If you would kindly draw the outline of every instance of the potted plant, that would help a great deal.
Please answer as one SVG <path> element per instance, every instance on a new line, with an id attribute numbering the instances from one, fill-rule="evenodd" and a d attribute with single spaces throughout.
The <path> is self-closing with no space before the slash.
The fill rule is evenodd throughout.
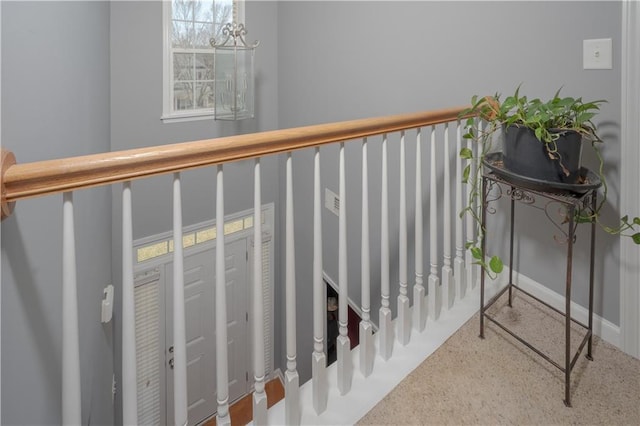
<path id="1" fill-rule="evenodd" d="M 603 141 L 597 136 L 596 127 L 592 121 L 604 100 L 585 102 L 581 98 L 561 97 L 559 89 L 550 100 L 531 99 L 520 95 L 519 85 L 514 94 L 501 101 L 500 94 L 482 97 L 474 96 L 470 107 L 460 115 L 467 118 L 464 138 L 473 140 L 479 144 L 477 161 L 469 163 L 463 173 L 463 181 L 472 185 L 467 206 L 460 214 L 471 214 L 479 225 L 480 218 L 474 207 L 480 195 L 478 182 L 485 161 L 491 150 L 495 135 L 503 135 L 503 152 L 499 154 L 502 166 L 509 174 L 535 184 L 536 189 L 540 189 L 540 185 L 547 185 L 556 192 L 558 187 L 570 186 L 575 188 L 587 183 L 580 163 L 583 144 L 587 142 L 594 150 L 599 161 L 599 166 L 596 174 L 603 189 L 603 195 L 595 211 L 577 211 L 575 219 L 578 223 L 596 221 L 607 233 L 631 237 L 636 244 L 640 244 L 640 234 L 635 227 L 640 227 L 640 218 L 621 217 L 618 227 L 610 227 L 600 223 L 600 211 L 607 199 L 607 186 L 603 171 L 603 162 L 598 145 Z M 503 271 L 503 263 L 499 257 L 493 256 L 487 261 L 487 257 L 477 245 L 472 244 L 468 246 L 477 264 L 481 265 L 491 277 Z M 468 161 L 474 159 L 473 151 L 464 147 L 459 155 Z M 479 226 L 478 242 L 483 239 L 485 230 Z M 476 116 L 484 122 L 482 130 L 476 124 Z"/>

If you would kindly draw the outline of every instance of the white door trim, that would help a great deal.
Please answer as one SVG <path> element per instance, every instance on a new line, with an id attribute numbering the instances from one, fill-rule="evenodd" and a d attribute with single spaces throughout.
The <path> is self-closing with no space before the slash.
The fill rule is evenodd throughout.
<path id="1" fill-rule="evenodd" d="M 640 216 L 640 196 L 637 185 L 640 180 L 640 171 L 638 167 L 640 163 L 640 122 L 638 118 L 640 114 L 640 2 L 627 0 L 622 2 L 622 27 L 621 40 L 622 44 L 621 61 L 621 96 L 622 100 L 621 135 L 621 198 L 620 205 L 621 211 L 633 217 Z M 636 358 L 640 358 L 640 249 L 628 238 L 620 238 L 620 315 L 621 349 Z"/>

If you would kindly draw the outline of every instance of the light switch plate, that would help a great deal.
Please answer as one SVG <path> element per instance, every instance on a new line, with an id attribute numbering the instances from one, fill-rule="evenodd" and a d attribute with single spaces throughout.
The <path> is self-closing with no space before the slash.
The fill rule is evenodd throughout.
<path id="1" fill-rule="evenodd" d="M 583 40 L 583 69 L 612 69 L 613 62 L 612 61 L 612 39 L 608 38 L 609 39 L 597 39 Z"/>

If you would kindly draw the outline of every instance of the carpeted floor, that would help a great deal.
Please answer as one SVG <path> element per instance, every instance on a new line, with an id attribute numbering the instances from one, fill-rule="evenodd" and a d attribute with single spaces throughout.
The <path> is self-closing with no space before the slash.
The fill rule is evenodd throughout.
<path id="1" fill-rule="evenodd" d="M 479 338 L 479 316 L 477 314 L 404 380 L 358 423 L 363 425 L 404 424 L 452 424 L 456 425 L 531 424 L 539 425 L 564 424 L 640 425 L 640 360 L 631 357 L 595 336 L 593 344 L 593 362 L 585 359 L 586 347 L 576 363 L 571 376 L 572 409 L 564 406 L 564 373 L 527 348 L 491 322 L 485 321 L 485 340 Z M 492 314 L 564 366 L 564 318 L 550 311 L 520 294 L 516 294 L 512 309 L 506 305 L 506 294 L 491 309 Z M 572 354 L 585 334 L 576 325 L 572 330 Z"/>

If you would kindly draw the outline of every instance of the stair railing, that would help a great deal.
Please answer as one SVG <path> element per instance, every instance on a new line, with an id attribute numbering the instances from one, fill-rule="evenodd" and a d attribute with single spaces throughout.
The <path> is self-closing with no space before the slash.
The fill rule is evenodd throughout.
<path id="1" fill-rule="evenodd" d="M 442 309 L 447 309 L 464 297 L 467 287 L 475 285 L 474 268 L 470 256 L 464 257 L 464 241 L 474 241 L 473 224 L 463 222 L 456 212 L 462 211 L 466 188 L 462 183 L 462 169 L 466 166 L 457 154 L 462 147 L 460 113 L 467 107 L 460 107 L 407 114 L 355 120 L 68 158 L 19 164 L 11 152 L 3 150 L 1 167 L 2 219 L 11 215 L 16 202 L 27 198 L 62 193 L 63 211 L 63 288 L 62 424 L 79 424 L 81 417 L 80 365 L 73 202 L 73 191 L 92 187 L 122 183 L 122 264 L 122 366 L 123 424 L 137 424 L 135 321 L 131 182 L 163 174 L 173 174 L 174 298 L 182 308 L 174 309 L 174 425 L 184 425 L 188 423 L 182 232 L 181 172 L 196 168 L 217 166 L 216 220 L 217 226 L 216 275 L 217 424 L 229 424 L 224 252 L 224 164 L 254 158 L 254 239 L 261 241 L 261 182 L 260 159 L 267 155 L 286 154 L 285 268 L 286 324 L 285 418 L 287 425 L 301 422 L 300 388 L 296 362 L 296 301 L 292 151 L 314 148 L 313 305 L 313 329 L 314 349 L 312 354 L 313 408 L 318 415 L 326 410 L 329 389 L 327 385 L 324 326 L 326 307 L 323 290 L 320 146 L 339 142 L 339 272 L 339 335 L 337 339 L 337 387 L 341 395 L 347 394 L 351 387 L 353 372 L 348 326 L 348 278 L 346 212 L 346 180 L 345 143 L 361 142 L 362 166 L 362 213 L 361 268 L 362 320 L 360 324 L 360 368 L 365 377 L 373 373 L 375 360 L 370 302 L 369 208 L 369 166 L 367 137 L 382 136 L 380 252 L 381 306 L 379 314 L 379 355 L 386 360 L 392 356 L 395 335 L 402 346 L 410 343 L 413 329 L 418 333 L 424 332 L 427 319 L 437 320 Z M 400 132 L 399 242 L 398 255 L 399 274 L 396 331 L 392 329 L 392 305 L 390 291 L 388 135 Z M 407 183 L 405 141 L 408 130 L 416 131 L 414 238 L 415 242 L 415 277 L 413 281 L 413 308 L 410 307 L 407 264 L 408 242 Z M 264 355 L 263 314 L 259 296 L 254 298 L 256 314 L 254 318 L 254 424 L 267 424 Z M 425 289 L 423 270 L 422 133 L 429 133 L 430 155 L 429 178 L 429 272 Z M 254 273 L 253 292 L 262 294 L 261 273 Z M 443 185 L 443 210 L 439 210 L 437 185 L 440 177 Z M 450 127 L 455 126 L 455 152 L 449 147 Z M 438 162 L 444 163 L 444 176 L 436 176 Z M 443 250 L 438 252 L 438 231 L 443 234 Z M 254 256 L 256 269 L 261 267 L 258 251 Z M 451 187 L 455 195 L 453 214 L 451 210 Z M 456 236 L 452 261 L 452 235 Z M 438 141 L 438 133 L 443 133 L 444 141 Z M 442 270 L 437 269 L 442 256 Z"/>

